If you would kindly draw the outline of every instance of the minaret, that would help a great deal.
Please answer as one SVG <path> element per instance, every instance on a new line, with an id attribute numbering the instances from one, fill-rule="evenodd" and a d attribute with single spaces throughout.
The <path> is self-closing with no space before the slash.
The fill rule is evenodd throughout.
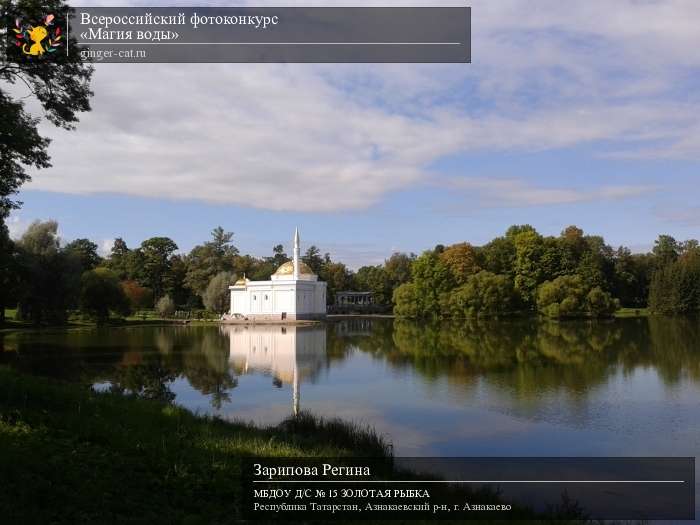
<path id="1" fill-rule="evenodd" d="M 295 228 L 294 245 L 293 263 L 294 267 L 293 276 L 295 280 L 299 280 L 300 270 L 299 263 L 300 256 L 300 252 L 299 235 L 298 228 Z"/>

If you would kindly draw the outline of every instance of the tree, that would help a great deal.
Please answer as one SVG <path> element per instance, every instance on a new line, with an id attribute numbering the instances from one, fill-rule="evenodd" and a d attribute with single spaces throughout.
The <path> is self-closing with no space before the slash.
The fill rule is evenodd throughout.
<path id="1" fill-rule="evenodd" d="M 0 79 L 7 84 L 17 84 L 27 89 L 42 108 L 46 119 L 56 126 L 71 130 L 78 119 L 78 114 L 90 110 L 89 99 L 92 94 L 89 83 L 93 70 L 92 66 L 82 59 L 74 38 L 64 34 L 64 38 L 69 38 L 68 52 L 52 53 L 50 57 L 26 59 L 19 48 L 8 44 L 7 53 L 10 59 L 0 64 Z M 48 151 L 49 139 L 41 136 L 38 129 L 40 119 L 32 116 L 26 111 L 24 89 L 12 89 L 19 96 L 13 97 L 8 90 L 0 88 L 0 199 L 0 217 L 5 218 L 10 210 L 21 205 L 12 198 L 24 182 L 31 180 L 26 168 L 46 168 L 50 166 Z M 61 0 L 46 0 L 39 2 L 32 0 L 0 0 L 0 19 L 4 21 L 19 19 L 34 22 L 41 20 L 48 13 L 55 13 L 57 23 L 63 22 L 67 7 Z"/>
<path id="2" fill-rule="evenodd" d="M 597 286 L 593 286 L 578 275 L 560 276 L 552 281 L 547 281 L 540 286 L 537 291 L 537 307 L 539 312 L 548 317 L 556 319 L 582 317 L 611 317 L 620 305 L 609 293 Z"/>
<path id="3" fill-rule="evenodd" d="M 138 282 L 132 280 L 122 281 L 121 285 L 125 295 L 129 302 L 130 306 L 133 311 L 153 307 L 153 294 L 151 290 L 138 284 Z"/>
<path id="4" fill-rule="evenodd" d="M 290 259 L 284 251 L 284 248 L 282 244 L 279 244 L 273 247 L 273 256 L 267 259 L 272 263 L 275 268 L 277 268 L 286 262 L 288 262 Z"/>
<path id="5" fill-rule="evenodd" d="M 185 285 L 194 293 L 201 297 L 204 293 L 212 278 L 219 273 L 226 271 L 234 271 L 238 249 L 232 244 L 233 232 L 227 232 L 220 226 L 211 231 L 211 240 L 201 245 L 195 246 L 185 258 L 186 269 Z"/>
<path id="6" fill-rule="evenodd" d="M 434 251 L 426 251 L 413 262 L 411 267 L 412 279 L 409 287 L 404 287 L 399 296 L 403 301 L 410 298 L 417 303 L 411 306 L 394 302 L 400 311 L 415 312 L 413 316 L 427 318 L 440 316 L 440 296 L 454 287 L 454 282 L 450 270 L 441 260 L 439 254 Z M 406 315 L 400 313 L 396 315 Z"/>
<path id="7" fill-rule="evenodd" d="M 81 270 L 79 261 L 74 255 L 61 250 L 57 232 L 58 226 L 55 221 L 40 222 L 36 220 L 27 230 L 17 244 L 20 281 L 18 303 L 18 312 L 21 318 L 30 320 L 36 324 L 47 322 L 61 325 L 67 320 L 68 310 L 76 305 L 80 289 Z"/>
<path id="8" fill-rule="evenodd" d="M 64 248 L 66 252 L 75 256 L 80 263 L 83 271 L 92 270 L 102 263 L 102 258 L 97 254 L 98 245 L 88 239 L 83 238 L 81 239 L 77 239 L 67 244 Z"/>
<path id="9" fill-rule="evenodd" d="M 471 244 L 465 242 L 449 246 L 440 253 L 440 259 L 449 269 L 456 284 L 459 285 L 465 284 L 469 277 L 479 272 L 481 269 L 479 265 L 477 252 Z"/>
<path id="10" fill-rule="evenodd" d="M 422 313 L 419 309 L 419 300 L 417 294 L 415 285 L 410 282 L 398 286 L 394 291 L 392 301 L 394 305 L 394 314 L 399 317 L 414 318 L 420 317 Z"/>
<path id="11" fill-rule="evenodd" d="M 368 291 L 372 292 L 375 303 L 385 305 L 389 304 L 392 299 L 393 289 L 386 270 L 384 266 L 379 265 L 375 266 L 363 266 L 357 271 L 354 277 L 355 283 L 355 287 L 361 291 Z"/>
<path id="12" fill-rule="evenodd" d="M 515 272 L 514 284 L 520 295 L 525 304 L 534 304 L 537 286 L 543 281 L 543 272 L 541 261 L 544 251 L 544 242 L 542 236 L 530 227 L 514 227 L 510 227 L 508 237 L 512 232 L 515 249 L 514 274 Z"/>
<path id="13" fill-rule="evenodd" d="M 111 312 L 124 316 L 128 315 L 130 311 L 129 299 L 124 292 L 116 274 L 107 268 L 102 267 L 84 272 L 81 279 L 80 306 L 81 310 L 89 315 L 100 324 L 108 320 Z"/>
<path id="14" fill-rule="evenodd" d="M 504 237 L 497 237 L 484 246 L 480 250 L 480 257 L 483 262 L 484 269 L 493 273 L 507 275 L 512 278 L 514 274 L 515 259 L 516 255 L 515 245 L 512 238 Z"/>
<path id="15" fill-rule="evenodd" d="M 327 300 L 330 304 L 335 301 L 335 296 L 336 292 L 351 288 L 353 279 L 351 273 L 345 265 L 345 264 L 338 262 L 333 262 L 329 259 L 323 264 L 319 278 L 327 282 Z"/>
<path id="16" fill-rule="evenodd" d="M 0 324 L 5 321 L 5 308 L 12 305 L 13 301 L 17 299 L 18 285 L 18 278 L 17 251 L 14 243 L 10 238 L 8 229 L 4 221 L 0 217 Z"/>
<path id="17" fill-rule="evenodd" d="M 143 241 L 139 249 L 140 256 L 144 259 L 142 268 L 144 284 L 153 290 L 155 297 L 162 296 L 165 292 L 172 264 L 172 257 L 174 253 L 178 248 L 177 244 L 168 237 L 154 237 Z"/>
<path id="18" fill-rule="evenodd" d="M 649 307 L 654 312 L 666 314 L 685 314 L 700 311 L 700 249 L 692 248 L 676 259 L 666 258 L 667 263 L 656 270 L 653 275 L 650 287 L 649 300 Z"/>
<path id="19" fill-rule="evenodd" d="M 486 271 L 482 271 L 474 275 L 469 276 L 463 285 L 444 294 L 442 300 L 442 309 L 443 315 L 458 318 L 463 317 L 490 316 L 511 314 L 518 309 L 518 296 L 513 287 L 513 283 L 507 276 L 494 274 Z"/>
<path id="20" fill-rule="evenodd" d="M 387 278 L 392 289 L 393 290 L 400 285 L 409 281 L 411 277 L 411 266 L 416 257 L 415 254 L 408 254 L 395 252 L 384 262 L 384 268 Z"/>
<path id="21" fill-rule="evenodd" d="M 319 275 L 321 271 L 322 267 L 324 263 L 324 259 L 320 255 L 320 250 L 314 245 L 310 246 L 302 257 L 302 261 L 308 265 L 315 274 Z"/>
<path id="22" fill-rule="evenodd" d="M 664 266 L 677 260 L 681 248 L 675 238 L 669 235 L 660 235 L 655 242 L 652 252 L 656 257 L 658 261 L 658 267 Z"/>
<path id="23" fill-rule="evenodd" d="M 173 316 L 175 312 L 176 307 L 174 302 L 170 296 L 167 295 L 158 300 L 156 304 L 156 311 L 164 318 L 169 318 Z"/>
<path id="24" fill-rule="evenodd" d="M 229 272 L 221 272 L 213 277 L 206 289 L 203 298 L 204 305 L 209 311 L 221 314 L 228 311 L 230 303 L 230 293 L 229 288 L 235 281 L 235 277 L 233 273 Z"/>

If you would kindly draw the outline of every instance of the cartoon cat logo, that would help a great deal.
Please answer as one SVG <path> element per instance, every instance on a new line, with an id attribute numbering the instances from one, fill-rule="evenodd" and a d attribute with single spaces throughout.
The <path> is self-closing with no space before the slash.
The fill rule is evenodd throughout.
<path id="1" fill-rule="evenodd" d="M 31 57 L 41 57 L 46 53 L 53 53 L 62 43 L 61 27 L 54 27 L 54 15 L 49 13 L 42 21 L 42 23 L 35 25 L 24 25 L 18 17 L 15 22 L 16 27 L 12 29 L 14 30 L 16 39 L 16 46 L 21 47 L 22 53 Z"/>

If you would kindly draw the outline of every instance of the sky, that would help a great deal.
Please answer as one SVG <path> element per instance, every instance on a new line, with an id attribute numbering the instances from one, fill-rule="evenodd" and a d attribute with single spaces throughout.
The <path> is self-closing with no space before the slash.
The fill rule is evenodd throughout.
<path id="1" fill-rule="evenodd" d="M 52 168 L 35 172 L 19 197 L 25 204 L 8 219 L 12 235 L 17 236 L 34 220 L 56 219 L 62 239 L 89 237 L 107 251 L 115 237 L 123 237 L 132 248 L 151 236 L 170 236 L 184 252 L 205 241 L 216 225 L 234 232 L 234 242 L 242 252 L 262 256 L 282 242 L 290 253 L 293 230 L 299 226 L 303 250 L 312 244 L 352 267 L 380 263 L 394 251 L 419 252 L 435 245 L 466 241 L 479 245 L 504 232 L 512 224 L 533 224 L 542 234 L 555 235 L 571 224 L 637 251 L 649 250 L 658 234 L 667 233 L 681 239 L 700 237 L 700 88 L 700 30 L 700 3 L 695 0 L 637 0 L 562 2 L 558 0 L 474 0 L 470 2 L 346 2 L 342 5 L 470 5 L 472 9 L 472 64 L 99 64 L 93 79 L 92 112 L 82 115 L 76 131 L 66 132 L 43 121 L 41 131 L 51 138 Z M 239 5 L 334 5 L 329 2 L 235 2 Z"/>

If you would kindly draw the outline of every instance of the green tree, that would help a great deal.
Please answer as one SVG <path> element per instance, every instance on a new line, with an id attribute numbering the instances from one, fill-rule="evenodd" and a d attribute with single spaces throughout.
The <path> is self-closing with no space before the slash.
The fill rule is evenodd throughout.
<path id="1" fill-rule="evenodd" d="M 394 291 L 392 300 L 394 305 L 394 312 L 397 317 L 417 318 L 423 315 L 419 308 L 419 300 L 417 294 L 415 284 L 408 282 L 397 287 Z"/>
<path id="2" fill-rule="evenodd" d="M 185 258 L 187 269 L 185 279 L 185 285 L 194 293 L 202 297 L 212 278 L 220 272 L 234 272 L 238 250 L 233 244 L 233 232 L 227 232 L 220 226 L 211 231 L 211 240 L 201 245 L 195 246 Z"/>
<path id="3" fill-rule="evenodd" d="M 525 304 L 534 304 L 537 286 L 544 281 L 544 274 L 541 260 L 545 252 L 544 239 L 531 227 L 510 227 L 507 237 L 513 238 L 515 249 L 514 272 L 514 284 L 522 299 Z"/>
<path id="4" fill-rule="evenodd" d="M 90 110 L 89 99 L 92 94 L 89 83 L 93 70 L 90 64 L 82 59 L 74 38 L 65 34 L 69 40 L 66 52 L 52 54 L 51 58 L 27 60 L 16 46 L 7 45 L 7 54 L 19 61 L 8 60 L 0 63 L 0 86 L 0 184 L 0 217 L 5 218 L 10 209 L 17 207 L 21 204 L 13 200 L 13 196 L 24 183 L 31 179 L 26 168 L 46 168 L 50 166 L 48 151 L 49 139 L 41 136 L 38 127 L 41 120 L 30 115 L 25 106 L 28 97 L 23 95 L 25 86 L 43 110 L 43 116 L 54 125 L 71 130 L 78 120 L 78 114 Z M 68 5 L 59 0 L 46 0 L 39 2 L 32 0 L 0 0 L 0 20 L 7 21 L 18 19 L 37 21 L 48 13 L 55 13 L 59 22 Z M 22 89 L 12 88 L 17 83 Z"/>
<path id="5" fill-rule="evenodd" d="M 414 261 L 411 268 L 412 278 L 410 287 L 400 286 L 397 290 L 402 289 L 398 296 L 402 300 L 412 298 L 417 304 L 410 306 L 396 301 L 397 297 L 396 291 L 394 295 L 395 311 L 398 315 L 408 315 L 400 312 L 416 312 L 410 316 L 421 317 L 425 318 L 436 317 L 440 316 L 440 296 L 454 287 L 454 280 L 448 267 L 441 261 L 439 253 L 432 251 L 426 251 Z"/>
<path id="6" fill-rule="evenodd" d="M 654 312 L 666 314 L 686 314 L 700 311 L 700 249 L 692 248 L 676 259 L 666 258 L 667 263 L 656 270 L 653 275 L 650 287 L 649 300 L 649 308 Z"/>
<path id="7" fill-rule="evenodd" d="M 492 273 L 507 275 L 514 278 L 514 271 L 516 254 L 515 245 L 513 239 L 509 237 L 498 237 L 489 242 L 480 249 L 480 258 L 483 262 L 484 269 Z"/>
<path id="8" fill-rule="evenodd" d="M 203 295 L 203 302 L 205 307 L 210 311 L 219 314 L 228 311 L 230 303 L 230 295 L 229 286 L 235 282 L 235 275 L 231 272 L 221 272 L 213 277 Z"/>
<path id="9" fill-rule="evenodd" d="M 551 281 L 547 281 L 540 286 L 537 291 L 537 307 L 539 312 L 548 317 L 556 319 L 582 317 L 607 317 L 612 316 L 619 306 L 617 302 L 609 293 L 604 291 L 599 286 L 593 286 L 578 275 L 568 275 L 559 277 Z"/>
<path id="10" fill-rule="evenodd" d="M 308 265 L 315 274 L 320 275 L 324 262 L 324 258 L 321 257 L 319 248 L 314 245 L 310 246 L 302 257 L 302 261 Z"/>
<path id="11" fill-rule="evenodd" d="M 101 267 L 84 272 L 81 278 L 80 309 L 101 324 L 107 321 L 111 312 L 125 317 L 130 311 L 129 300 L 122 287 L 116 274 L 107 268 Z"/>
<path id="12" fill-rule="evenodd" d="M 76 305 L 80 289 L 80 277 L 81 273 L 80 262 L 75 256 L 60 249 L 60 242 L 57 232 L 58 226 L 55 221 L 40 222 L 36 220 L 27 230 L 17 244 L 19 250 L 18 259 L 20 278 L 18 305 L 18 311 L 21 318 L 30 320 L 36 324 L 43 323 L 62 324 L 67 320 L 68 310 Z"/>
<path id="13" fill-rule="evenodd" d="M 165 293 L 172 266 L 172 257 L 178 248 L 177 244 L 168 237 L 154 237 L 142 242 L 139 251 L 142 261 L 143 284 L 152 289 L 156 297 L 160 297 Z"/>
<path id="14" fill-rule="evenodd" d="M 17 251 L 14 243 L 9 236 L 9 231 L 3 219 L 0 217 L 0 324 L 5 321 L 5 308 L 16 304 L 19 281 L 17 255 Z"/>
<path id="15" fill-rule="evenodd" d="M 443 315 L 456 318 L 483 316 L 491 316 L 511 314 L 518 309 L 518 296 L 514 289 L 512 281 L 505 275 L 496 275 L 486 271 L 482 271 L 469 277 L 463 285 L 443 294 L 442 309 Z"/>
<path id="16" fill-rule="evenodd" d="M 98 245 L 88 239 L 83 238 L 81 239 L 77 239 L 67 244 L 64 249 L 68 253 L 76 257 L 80 263 L 83 271 L 92 270 L 101 264 L 102 260 L 98 253 Z"/>
<path id="17" fill-rule="evenodd" d="M 386 305 L 390 303 L 392 299 L 393 289 L 386 270 L 384 266 L 379 265 L 375 266 L 364 266 L 359 268 L 354 277 L 356 288 L 361 291 L 368 291 L 372 292 L 374 300 L 376 304 Z"/>

